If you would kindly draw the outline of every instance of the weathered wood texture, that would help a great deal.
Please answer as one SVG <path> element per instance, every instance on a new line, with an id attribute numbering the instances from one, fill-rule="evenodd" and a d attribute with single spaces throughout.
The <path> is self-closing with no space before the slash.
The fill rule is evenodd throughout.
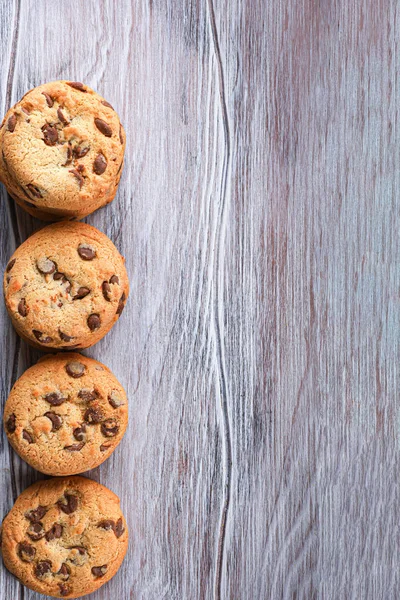
<path id="1" fill-rule="evenodd" d="M 92 599 L 144 600 L 391 599 L 400 597 L 398 566 L 400 512 L 398 486 L 400 412 L 398 408 L 400 308 L 399 182 L 400 17 L 397 0 L 175 0 L 93 1 L 3 0 L 0 4 L 0 100 L 3 111 L 32 86 L 61 77 L 84 81 L 102 93 L 118 109 L 128 134 L 126 166 L 115 202 L 86 219 L 110 236 L 126 257 L 132 284 L 131 299 L 117 327 L 87 354 L 105 362 L 127 387 L 131 408 L 130 428 L 124 441 L 110 460 L 90 475 L 119 494 L 131 528 L 130 550 L 121 572 Z M 14 379 L 39 356 L 18 341 L 1 306 L 1 398 L 3 405 Z M 1 514 L 7 513 L 16 495 L 39 476 L 12 452 L 1 433 Z M 2 190 L 0 212 L 2 268 L 13 249 L 39 225 L 15 206 Z M 39 599 L 0 569 L 1 599 Z"/>

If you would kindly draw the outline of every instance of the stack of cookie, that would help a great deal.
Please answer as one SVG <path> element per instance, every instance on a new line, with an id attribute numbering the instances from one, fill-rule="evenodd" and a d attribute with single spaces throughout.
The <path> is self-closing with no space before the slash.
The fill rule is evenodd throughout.
<path id="1" fill-rule="evenodd" d="M 128 404 L 124 389 L 106 366 L 77 352 L 96 343 L 110 330 L 123 311 L 129 292 L 129 283 L 123 258 L 107 236 L 88 224 L 73 222 L 114 199 L 123 165 L 125 135 L 117 114 L 110 104 L 88 87 L 78 82 L 58 81 L 40 86 L 29 92 L 7 113 L 0 130 L 0 178 L 15 201 L 32 215 L 44 220 L 63 221 L 45 227 L 26 240 L 10 258 L 4 273 L 4 296 L 7 309 L 17 333 L 30 344 L 43 350 L 69 351 L 47 355 L 23 374 L 12 389 L 4 409 L 4 425 L 10 444 L 25 461 L 41 472 L 58 477 L 36 483 L 20 495 L 2 524 L 2 551 L 5 566 L 31 589 L 53 597 L 76 598 L 99 588 L 118 571 L 127 550 L 128 534 L 117 496 L 96 482 L 75 475 L 98 466 L 109 457 L 120 442 L 127 428 Z"/>
<path id="2" fill-rule="evenodd" d="M 125 146 L 125 134 L 117 114 L 109 103 L 88 87 L 78 82 L 56 81 L 38 87 L 28 92 L 5 116 L 0 131 L 1 154 L 0 159 L 0 178 L 10 194 L 20 206 L 35 217 L 48 221 L 80 219 L 113 200 L 122 171 Z"/>

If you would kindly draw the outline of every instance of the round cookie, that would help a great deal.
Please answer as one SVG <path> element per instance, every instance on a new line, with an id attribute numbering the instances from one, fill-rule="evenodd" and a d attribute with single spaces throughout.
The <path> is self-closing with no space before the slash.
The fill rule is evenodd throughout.
<path id="1" fill-rule="evenodd" d="M 113 200 L 122 171 L 125 145 L 125 134 L 117 114 L 111 105 L 89 87 L 78 82 L 54 81 L 37 87 L 31 90 L 7 112 L 0 129 L 0 179 L 16 202 L 30 214 L 43 220 L 57 220 L 80 219 Z"/>
<path id="2" fill-rule="evenodd" d="M 78 474 L 96 467 L 109 457 L 121 441 L 126 430 L 128 419 L 128 404 L 124 389 L 109 369 L 95 360 L 76 353 L 60 353 L 45 356 L 35 365 L 30 368 L 17 380 L 10 393 L 4 409 L 4 426 L 9 442 L 20 456 L 34 468 L 46 474 L 58 476 Z"/>
<path id="3" fill-rule="evenodd" d="M 13 507 L 3 521 L 2 530 L 2 553 L 5 566 L 12 573 L 28 588 L 49 596 L 61 598 L 76 598 L 95 591 L 114 576 L 121 565 L 128 547 L 128 533 L 126 523 L 119 505 L 119 498 L 107 488 L 91 480 L 80 477 L 67 477 L 37 482 L 24 491 L 17 499 Z"/>
<path id="4" fill-rule="evenodd" d="M 34 346 L 42 349 L 55 348 L 62 349 L 85 348 L 94 344 L 108 332 L 120 316 L 129 292 L 129 284 L 123 258 L 109 238 L 94 227 L 83 223 L 64 223 L 50 225 L 35 233 L 19 246 L 10 259 L 4 275 L 4 293 L 6 306 L 15 328 L 20 336 Z"/>

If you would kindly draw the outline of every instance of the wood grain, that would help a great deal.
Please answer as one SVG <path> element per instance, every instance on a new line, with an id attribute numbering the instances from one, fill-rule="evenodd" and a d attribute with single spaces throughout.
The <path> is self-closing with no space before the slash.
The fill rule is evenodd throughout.
<path id="1" fill-rule="evenodd" d="M 400 88 L 400 18 L 397 1 L 291 0 L 120 0 L 49 2 L 42 0 L 4 1 L 0 3 L 0 102 L 4 111 L 34 85 L 60 78 L 80 80 L 95 88 L 117 108 L 128 135 L 126 163 L 116 201 L 86 220 L 108 234 L 126 258 L 133 289 L 126 310 L 113 331 L 87 354 L 106 363 L 128 389 L 132 419 L 125 439 L 108 463 L 88 474 L 120 495 L 131 530 L 130 550 L 120 573 L 91 599 L 146 600 L 384 599 L 400 597 L 397 565 L 399 506 L 396 478 L 399 465 L 399 361 L 400 249 L 398 239 L 400 136 L 398 100 Z M 17 339 L 1 306 L 1 405 L 14 381 L 39 355 Z M 14 248 L 41 224 L 24 214 L 1 189 L 0 222 L 0 258 L 3 269 Z M 3 516 L 23 489 L 40 476 L 13 454 L 1 432 L 1 509 Z M 4 569 L 0 569 L 0 599 L 38 600 L 40 596 L 21 587 Z"/>

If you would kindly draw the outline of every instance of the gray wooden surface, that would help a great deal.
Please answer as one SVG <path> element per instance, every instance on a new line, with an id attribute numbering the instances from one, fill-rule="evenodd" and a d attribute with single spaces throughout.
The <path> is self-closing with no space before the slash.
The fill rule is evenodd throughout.
<path id="1" fill-rule="evenodd" d="M 128 135 L 126 165 L 115 202 L 86 220 L 109 235 L 126 257 L 132 284 L 128 306 L 114 330 L 87 354 L 105 362 L 127 388 L 132 416 L 127 436 L 112 458 L 89 475 L 119 493 L 130 525 L 131 542 L 127 560 L 114 580 L 92 596 L 93 600 L 136 600 L 399 599 L 399 472 L 400 192 L 400 16 L 398 0 L 54 0 L 0 0 L 0 104 L 3 112 L 31 87 L 60 77 L 83 81 L 103 94 L 119 111 Z M 18 340 L 1 305 L 1 400 L 3 405 L 14 379 L 39 356 Z M 0 260 L 3 269 L 10 254 L 39 224 L 16 207 L 2 189 L 0 211 Z M 40 476 L 16 457 L 1 432 L 1 516 L 9 510 L 17 494 Z M 0 568 L 0 599 L 39 600 Z"/>

